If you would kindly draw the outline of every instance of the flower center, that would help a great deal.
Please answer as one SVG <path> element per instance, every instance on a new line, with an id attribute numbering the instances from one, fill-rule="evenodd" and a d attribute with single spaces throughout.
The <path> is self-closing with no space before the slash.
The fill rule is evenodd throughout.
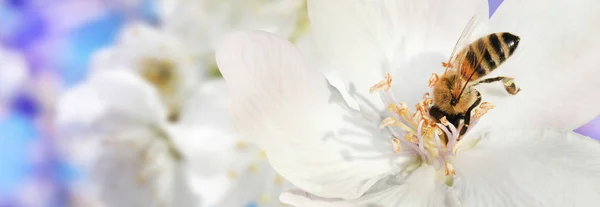
<path id="1" fill-rule="evenodd" d="M 162 99 L 169 100 L 175 94 L 177 89 L 178 75 L 176 70 L 176 66 L 174 62 L 170 60 L 166 60 L 151 58 L 146 58 L 142 60 L 142 75 L 146 80 L 154 85 L 158 90 L 160 94 Z M 179 119 L 179 108 L 175 103 L 166 102 L 169 106 L 169 121 L 174 122 Z"/>
<path id="2" fill-rule="evenodd" d="M 392 141 L 394 153 L 398 153 L 405 148 L 419 157 L 421 162 L 434 166 L 439 169 L 444 168 L 446 177 L 455 175 L 455 171 L 449 159 L 455 155 L 457 147 L 465 133 L 460 135 L 461 128 L 465 127 L 462 121 L 457 127 L 443 117 L 439 123 L 430 117 L 429 110 L 433 104 L 433 100 L 427 92 L 421 101 L 416 104 L 416 111 L 411 113 L 406 103 L 402 102 L 398 102 L 391 90 L 392 84 L 391 76 L 387 74 L 384 79 L 370 88 L 370 93 L 379 93 L 383 102 L 388 106 L 387 108 L 390 113 L 382 122 L 380 128 L 387 128 L 393 136 Z M 467 132 L 475 126 L 480 118 L 489 110 L 494 106 L 487 102 L 483 102 L 473 111 Z M 429 81 L 429 87 L 433 86 L 437 80 L 437 75 L 433 74 Z"/>

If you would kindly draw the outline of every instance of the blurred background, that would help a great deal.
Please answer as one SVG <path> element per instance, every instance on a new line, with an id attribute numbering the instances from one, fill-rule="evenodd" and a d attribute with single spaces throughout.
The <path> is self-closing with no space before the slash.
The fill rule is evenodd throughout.
<path id="1" fill-rule="evenodd" d="M 121 29 L 127 22 L 142 21 L 152 25 L 161 25 L 155 9 L 156 2 L 151 0 L 3 0 L 0 3 L 0 46 L 12 54 L 0 52 L 0 56 L 22 55 L 22 61 L 16 64 L 24 64 L 25 72 L 0 63 L 0 85 L 13 87 L 0 87 L 0 90 L 10 90 L 5 99 L 0 101 L 0 207 L 29 206 L 59 207 L 66 206 L 70 194 L 67 186 L 81 176 L 79 171 L 68 163 L 60 154 L 56 145 L 56 133 L 52 123 L 57 95 L 83 80 L 88 72 L 90 58 L 99 49 L 111 45 Z M 600 117 L 576 131 L 596 139 L 600 139 Z M 489 0 L 491 14 L 502 2 L 497 0 Z M 0 61 L 6 61 L 4 57 L 0 57 Z"/>

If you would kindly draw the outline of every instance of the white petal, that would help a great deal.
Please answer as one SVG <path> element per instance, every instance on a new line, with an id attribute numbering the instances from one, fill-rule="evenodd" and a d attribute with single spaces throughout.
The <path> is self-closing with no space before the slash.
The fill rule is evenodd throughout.
<path id="1" fill-rule="evenodd" d="M 93 71 L 121 69 L 128 69 L 133 70 L 153 84 L 158 90 L 162 99 L 169 107 L 170 111 L 177 113 L 181 105 L 189 95 L 196 88 L 198 83 L 202 80 L 205 70 L 180 41 L 174 36 L 146 25 L 140 24 L 132 24 L 125 27 L 118 38 L 118 42 L 113 47 L 100 50 L 96 53 L 92 60 L 91 66 Z M 165 64 L 169 68 L 159 65 L 152 68 L 150 64 L 160 64 Z"/>
<path id="2" fill-rule="evenodd" d="M 329 88 L 325 79 L 320 73 L 309 68 L 297 49 L 290 43 L 269 33 L 254 31 L 252 32 L 237 32 L 226 37 L 217 50 L 217 62 L 226 81 L 232 97 L 234 121 L 243 135 L 252 139 L 266 152 L 273 167 L 292 183 L 314 194 L 325 197 L 357 198 L 387 173 L 394 171 L 394 157 L 389 137 L 384 136 L 378 128 L 379 120 L 369 120 L 340 103 L 342 99 Z"/>
<path id="3" fill-rule="evenodd" d="M 383 181 L 376 186 L 380 189 L 375 191 L 371 190 L 359 198 L 348 200 L 321 198 L 305 193 L 300 190 L 294 190 L 283 193 L 280 197 L 281 201 L 287 204 L 300 207 L 308 206 L 313 207 L 321 207 L 332 206 L 339 207 L 362 206 L 374 206 L 378 207 L 389 206 L 447 206 L 446 193 L 446 187 L 441 183 L 436 183 L 436 169 L 430 166 L 426 167 L 422 167 L 416 171 L 403 182 L 395 181 Z"/>
<path id="4" fill-rule="evenodd" d="M 191 171 L 201 176 L 208 177 L 226 173 L 231 163 L 235 162 L 235 158 L 232 152 L 235 148 L 236 134 L 231 131 L 227 131 L 210 126 L 204 126 L 200 125 L 190 126 L 164 125 L 170 137 L 173 141 L 177 149 L 180 150 L 184 157 L 189 163 Z"/>
<path id="5" fill-rule="evenodd" d="M 84 169 L 89 174 L 90 184 L 96 187 L 103 201 L 109 206 L 152 206 L 169 205 L 175 200 L 172 191 L 180 186 L 173 186 L 176 173 L 177 164 L 168 155 L 165 146 L 155 142 L 152 144 L 148 144 L 135 146 L 131 146 L 124 143 L 105 144 L 101 153 L 90 168 Z M 148 140 L 158 140 L 157 136 L 148 131 L 140 130 L 136 132 L 131 132 L 119 139 Z"/>
<path id="6" fill-rule="evenodd" d="M 200 125 L 192 128 L 188 126 L 171 128 L 171 136 L 184 155 L 184 159 L 189 167 L 193 191 L 202 196 L 204 205 L 213 206 L 232 207 L 243 206 L 253 201 L 271 204 L 276 204 L 276 202 L 271 202 L 282 190 L 284 183 L 277 182 L 274 170 L 270 166 L 262 153 L 255 146 L 235 141 L 235 133 L 220 131 L 213 127 Z"/>
<path id="7" fill-rule="evenodd" d="M 394 89 L 399 98 L 410 103 L 416 103 L 428 89 L 426 83 L 432 72 L 442 72 L 441 62 L 446 61 L 463 29 L 472 16 L 477 15 L 482 19 L 487 19 L 487 2 L 478 0 L 467 0 L 442 2 L 432 1 L 414 1 L 402 0 L 398 1 L 382 0 L 309 0 L 309 13 L 315 38 L 322 53 L 340 73 L 344 79 L 355 85 L 357 92 L 377 102 L 378 96 L 368 96 L 368 88 L 383 79 L 385 73 L 391 72 L 398 87 Z"/>
<path id="8" fill-rule="evenodd" d="M 56 116 L 57 116 L 56 121 L 57 125 L 61 128 L 68 129 L 69 131 L 78 130 L 83 130 L 88 129 L 106 113 L 106 104 L 103 104 L 103 100 L 97 93 L 91 84 L 82 84 L 72 88 L 61 96 L 57 105 Z"/>
<path id="9" fill-rule="evenodd" d="M 28 71 L 27 64 L 24 58 L 20 54 L 0 48 L 0 103 L 6 101 L 12 97 L 23 85 L 28 75 Z"/>
<path id="10" fill-rule="evenodd" d="M 84 129 L 95 124 L 94 127 L 109 127 L 103 129 L 127 129 L 127 127 L 157 125 L 166 120 L 166 114 L 165 107 L 160 103 L 156 90 L 138 76 L 125 70 L 116 70 L 97 73 L 81 85 L 76 87 L 64 95 L 59 102 L 57 116 L 57 121 L 61 128 L 68 130 L 72 127 L 76 127 L 80 129 Z"/>
<path id="11" fill-rule="evenodd" d="M 265 159 L 262 163 L 257 163 L 252 167 L 257 169 L 245 169 L 247 172 L 235 180 L 230 187 L 230 188 L 226 193 L 227 197 L 222 197 L 215 206 L 230 207 L 246 206 L 250 203 L 255 203 L 261 206 L 267 207 L 272 206 L 272 207 L 281 206 L 281 202 L 279 202 L 277 198 L 281 192 L 288 189 L 285 183 L 276 181 L 276 174 Z"/>
<path id="12" fill-rule="evenodd" d="M 261 0 L 226 0 L 192 1 L 160 0 L 159 14 L 161 18 L 163 27 L 167 31 L 177 36 L 183 41 L 191 45 L 195 45 L 191 49 L 197 55 L 206 60 L 206 65 L 214 65 L 214 55 L 213 50 L 218 40 L 225 34 L 233 30 L 246 29 L 254 29 L 272 32 L 286 37 L 291 36 L 293 32 L 297 29 L 297 21 L 306 13 L 302 11 L 304 1 L 292 0 L 267 1 Z"/>
<path id="13" fill-rule="evenodd" d="M 176 123 L 179 125 L 213 127 L 219 129 L 228 130 L 233 132 L 233 125 L 231 122 L 231 113 L 229 112 L 230 104 L 230 100 L 226 86 L 225 81 L 221 79 L 213 80 L 203 83 L 188 99 L 183 105 L 180 120 Z"/>
<path id="14" fill-rule="evenodd" d="M 510 0 L 504 2 L 499 8 L 490 21 L 491 32 L 510 32 L 521 37 L 519 45 L 515 53 L 490 76 L 502 75 L 514 77 L 516 84 L 523 90 L 514 97 L 507 94 L 500 83 L 490 84 L 481 90 L 484 98 L 498 106 L 479 123 L 509 128 L 548 127 L 558 129 L 573 130 L 591 120 L 600 114 L 600 108 L 597 103 L 600 102 L 600 96 L 591 94 L 600 94 L 600 81 L 595 77 L 600 77 L 600 70 L 596 69 L 600 62 L 600 41 L 597 37 L 600 33 L 600 11 L 600 2 L 591 0 L 574 2 L 570 1 L 550 1 L 540 0 L 526 1 Z"/>
<path id="15" fill-rule="evenodd" d="M 464 206 L 593 206 L 600 202 L 600 142 L 571 132 L 551 130 L 499 130 L 480 135 L 481 140 L 471 149 L 458 154 L 453 162 L 457 173 L 454 183 L 455 191 Z"/>

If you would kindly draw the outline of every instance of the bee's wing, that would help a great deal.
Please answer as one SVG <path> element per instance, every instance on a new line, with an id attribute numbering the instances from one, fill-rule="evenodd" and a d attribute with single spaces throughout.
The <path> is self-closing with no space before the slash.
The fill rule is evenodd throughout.
<path id="1" fill-rule="evenodd" d="M 481 54 L 473 54 L 470 56 L 465 52 L 460 52 L 462 49 L 470 46 L 472 39 L 472 34 L 477 25 L 478 21 L 478 16 L 473 16 L 469 21 L 465 27 L 456 44 L 452 52 L 448 63 L 450 63 L 446 69 L 446 72 L 451 69 L 455 69 L 458 75 L 455 78 L 459 79 L 454 82 L 453 91 L 452 93 L 454 98 L 460 98 L 462 92 L 466 86 L 466 83 L 470 80 L 463 81 L 462 78 L 463 71 L 464 61 L 470 61 L 476 63 L 475 65 L 481 64 L 482 58 L 478 61 L 477 57 L 481 57 Z M 479 52 L 484 52 L 480 48 Z M 461 85 L 461 83 L 465 83 L 465 85 Z M 473 60 L 466 60 L 471 59 Z"/>
<path id="2" fill-rule="evenodd" d="M 471 36 L 473 31 L 476 27 L 477 20 L 477 16 L 473 16 L 469 21 L 463 30 L 455 45 L 447 63 L 451 63 L 446 67 L 446 72 L 450 69 L 451 69 L 450 65 L 458 66 L 458 65 L 464 58 L 465 54 L 457 54 L 457 52 L 469 45 L 471 40 Z M 457 55 L 461 55 L 462 57 L 456 57 Z"/>

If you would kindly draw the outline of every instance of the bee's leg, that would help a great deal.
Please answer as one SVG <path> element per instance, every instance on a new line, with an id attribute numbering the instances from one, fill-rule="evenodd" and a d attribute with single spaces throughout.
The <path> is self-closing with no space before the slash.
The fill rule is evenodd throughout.
<path id="1" fill-rule="evenodd" d="M 477 90 L 473 90 L 477 93 L 477 100 L 470 106 L 465 115 L 464 121 L 464 125 L 460 132 L 460 136 L 461 135 L 465 134 L 470 124 L 471 115 L 472 111 L 476 107 L 481 103 L 481 95 Z"/>
<path id="2" fill-rule="evenodd" d="M 506 77 L 502 76 L 498 76 L 498 77 L 489 78 L 481 80 L 473 84 L 472 86 L 475 86 L 481 83 L 490 83 L 498 81 L 502 81 L 506 91 L 512 95 L 516 95 L 521 89 L 515 85 L 514 80 L 514 78 Z"/>

